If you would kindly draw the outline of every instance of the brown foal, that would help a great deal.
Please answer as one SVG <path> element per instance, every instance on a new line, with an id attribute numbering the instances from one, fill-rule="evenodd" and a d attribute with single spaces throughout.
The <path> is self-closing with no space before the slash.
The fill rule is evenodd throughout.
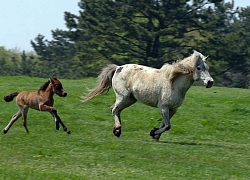
<path id="1" fill-rule="evenodd" d="M 15 121 L 22 116 L 22 119 L 23 125 L 27 133 L 29 132 L 26 121 L 27 121 L 27 116 L 28 110 L 29 108 L 41 111 L 46 111 L 50 112 L 55 119 L 56 129 L 59 130 L 59 127 L 60 123 L 63 128 L 63 130 L 70 134 L 70 132 L 67 128 L 63 123 L 60 117 L 58 116 L 57 111 L 53 106 L 54 102 L 53 95 L 56 94 L 61 97 L 66 97 L 68 93 L 64 90 L 62 85 L 60 81 L 56 78 L 49 78 L 49 80 L 41 86 L 39 90 L 35 91 L 30 91 L 14 92 L 4 97 L 5 102 L 9 102 L 12 101 L 17 95 L 16 102 L 16 103 L 19 109 L 17 113 L 13 115 L 12 119 L 10 121 L 7 126 L 3 129 L 3 133 L 6 134 Z"/>

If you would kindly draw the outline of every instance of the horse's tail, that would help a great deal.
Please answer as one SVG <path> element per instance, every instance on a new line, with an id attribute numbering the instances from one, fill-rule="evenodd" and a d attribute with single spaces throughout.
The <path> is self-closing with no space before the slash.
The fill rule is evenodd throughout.
<path id="1" fill-rule="evenodd" d="M 4 96 L 4 100 L 7 102 L 9 102 L 13 100 L 19 93 L 20 92 L 14 92 L 6 96 Z"/>
<path id="2" fill-rule="evenodd" d="M 108 65 L 101 70 L 103 71 L 99 74 L 98 78 L 98 82 L 97 86 L 93 89 L 91 89 L 89 93 L 86 96 L 82 97 L 83 102 L 90 100 L 106 91 L 108 91 L 112 86 L 112 78 L 114 74 L 117 67 L 118 66 L 114 64 L 110 64 Z"/>

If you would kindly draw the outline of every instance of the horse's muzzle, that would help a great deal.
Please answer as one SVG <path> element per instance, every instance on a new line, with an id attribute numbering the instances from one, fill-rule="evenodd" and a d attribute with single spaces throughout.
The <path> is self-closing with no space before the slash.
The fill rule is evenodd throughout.
<path id="1" fill-rule="evenodd" d="M 62 94 L 62 97 L 66 97 L 67 96 L 67 92 L 66 92 Z"/>
<path id="2" fill-rule="evenodd" d="M 209 80 L 207 83 L 206 88 L 208 88 L 212 87 L 213 83 L 214 82 Z"/>

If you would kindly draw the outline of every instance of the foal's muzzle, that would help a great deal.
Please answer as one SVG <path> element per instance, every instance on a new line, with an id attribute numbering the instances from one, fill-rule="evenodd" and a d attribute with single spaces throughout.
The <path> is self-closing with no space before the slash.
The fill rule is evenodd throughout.
<path id="1" fill-rule="evenodd" d="M 208 88 L 212 87 L 213 83 L 213 81 L 209 80 L 206 85 L 206 88 Z"/>
<path id="2" fill-rule="evenodd" d="M 63 91 L 65 92 L 55 93 L 59 96 L 62 97 L 66 97 L 67 96 L 67 92 Z"/>

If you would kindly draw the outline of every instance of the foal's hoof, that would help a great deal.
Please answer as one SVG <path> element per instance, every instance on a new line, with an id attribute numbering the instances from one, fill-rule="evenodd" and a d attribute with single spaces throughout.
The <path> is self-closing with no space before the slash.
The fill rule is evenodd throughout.
<path id="1" fill-rule="evenodd" d="M 2 130 L 3 134 L 6 134 L 7 132 L 8 131 L 4 129 Z"/>
<path id="2" fill-rule="evenodd" d="M 116 129 L 114 126 L 113 130 L 113 134 L 117 137 L 119 138 L 121 134 L 121 127 L 117 127 Z"/>
<path id="3" fill-rule="evenodd" d="M 155 141 L 159 141 L 160 135 L 161 134 L 155 134 L 155 130 L 156 131 L 160 128 L 154 128 L 154 129 L 150 131 L 150 135 Z"/>

